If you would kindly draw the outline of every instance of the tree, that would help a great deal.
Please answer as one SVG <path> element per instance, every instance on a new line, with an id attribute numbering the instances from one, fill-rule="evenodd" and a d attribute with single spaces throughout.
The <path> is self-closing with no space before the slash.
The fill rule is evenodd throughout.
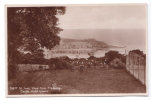
<path id="1" fill-rule="evenodd" d="M 22 53 L 27 52 L 35 56 L 36 57 L 41 57 L 42 51 L 44 47 L 48 49 L 50 49 L 54 47 L 55 45 L 59 44 L 60 38 L 57 34 L 62 30 L 61 28 L 57 27 L 58 23 L 58 17 L 57 19 L 56 15 L 61 15 L 65 13 L 65 7 L 8 7 L 7 10 L 7 23 L 8 41 L 8 66 L 16 64 L 16 63 L 20 58 L 19 57 L 19 53 L 22 52 Z"/>
<path id="2" fill-rule="evenodd" d="M 139 49 L 134 50 L 131 51 L 129 51 L 135 53 L 144 57 L 145 59 L 146 57 L 147 56 L 143 53 L 144 52 L 139 50 Z"/>
<path id="3" fill-rule="evenodd" d="M 106 53 L 105 54 L 105 61 L 107 64 L 111 62 L 109 61 L 111 61 L 116 58 L 122 59 L 120 60 L 125 63 L 126 61 L 126 60 L 125 56 L 121 54 L 117 51 L 110 51 Z"/>

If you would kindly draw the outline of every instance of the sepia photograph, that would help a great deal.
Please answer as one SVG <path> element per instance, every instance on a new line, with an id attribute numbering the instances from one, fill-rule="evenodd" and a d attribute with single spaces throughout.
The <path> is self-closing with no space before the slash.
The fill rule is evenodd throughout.
<path id="1" fill-rule="evenodd" d="M 6 12 L 7 56 L 7 96 L 121 96 L 128 95 L 126 96 L 135 95 L 146 96 L 148 84 L 147 83 L 147 36 L 147 4 L 143 3 L 134 3 L 124 4 L 87 4 L 53 5 L 6 5 Z"/>

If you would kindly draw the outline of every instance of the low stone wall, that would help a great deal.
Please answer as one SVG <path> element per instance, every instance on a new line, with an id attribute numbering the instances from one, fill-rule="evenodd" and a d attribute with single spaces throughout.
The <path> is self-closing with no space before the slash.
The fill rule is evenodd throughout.
<path id="1" fill-rule="evenodd" d="M 30 71 L 35 71 L 42 70 L 46 70 L 50 68 L 49 65 L 45 65 L 37 64 L 18 64 L 17 68 L 18 66 L 18 71 L 22 72 L 27 71 L 27 72 Z"/>

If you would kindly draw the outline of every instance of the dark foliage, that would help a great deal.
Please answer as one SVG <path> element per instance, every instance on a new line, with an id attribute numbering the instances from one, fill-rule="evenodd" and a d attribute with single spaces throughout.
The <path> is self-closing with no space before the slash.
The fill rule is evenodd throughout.
<path id="1" fill-rule="evenodd" d="M 43 56 L 43 52 L 42 48 L 46 47 L 46 48 L 50 49 L 56 45 L 59 44 L 60 38 L 57 34 L 62 30 L 61 28 L 57 27 L 58 17 L 57 19 L 56 15 L 61 15 L 65 13 L 65 7 L 8 7 L 7 10 L 7 22 L 8 42 L 8 68 L 10 64 L 11 65 L 15 65 L 21 58 L 19 58 L 24 56 L 24 54 L 21 54 L 23 56 L 20 56 L 21 51 L 22 53 L 26 51 L 27 52 L 31 54 L 29 55 L 25 55 L 26 56 L 31 56 L 31 58 L 26 57 L 28 58 L 26 59 L 41 59 Z M 13 68 L 14 70 L 16 69 L 14 68 Z"/>
<path id="2" fill-rule="evenodd" d="M 139 50 L 139 49 L 134 50 L 131 51 L 129 51 L 135 53 L 144 57 L 145 59 L 146 57 L 147 56 L 143 53 L 144 52 Z"/>
<path id="3" fill-rule="evenodd" d="M 47 63 L 52 69 L 67 69 L 71 68 L 72 65 L 70 63 L 67 59 L 59 58 L 54 58 L 50 59 Z"/>
<path id="4" fill-rule="evenodd" d="M 118 52 L 119 51 L 110 51 L 106 53 L 105 54 L 105 63 L 107 64 L 111 63 L 109 62 L 116 58 L 122 59 L 120 60 L 125 63 L 126 63 L 126 57 Z"/>

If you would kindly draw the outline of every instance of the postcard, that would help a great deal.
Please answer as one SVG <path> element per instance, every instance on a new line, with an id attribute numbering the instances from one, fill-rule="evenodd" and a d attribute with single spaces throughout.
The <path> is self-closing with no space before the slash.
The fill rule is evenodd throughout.
<path id="1" fill-rule="evenodd" d="M 7 97 L 28 96 L 123 96 L 138 95 L 142 96 L 147 95 L 147 56 L 147 4 L 142 3 L 124 4 L 119 4 L 77 4 L 67 5 L 6 5 L 6 19 L 7 49 Z"/>

